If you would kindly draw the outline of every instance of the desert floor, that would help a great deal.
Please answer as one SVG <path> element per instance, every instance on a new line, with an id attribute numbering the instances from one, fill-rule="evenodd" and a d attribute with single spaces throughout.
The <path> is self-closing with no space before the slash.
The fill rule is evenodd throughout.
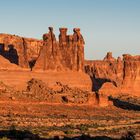
<path id="1" fill-rule="evenodd" d="M 18 98 L 15 97 L 13 98 L 7 94 L 7 95 L 0 94 L 0 137 L 7 135 L 2 135 L 3 133 L 10 130 L 27 131 L 31 132 L 31 134 L 36 135 L 41 138 L 53 138 L 58 135 L 60 138 L 67 137 L 75 137 L 79 136 L 83 134 L 86 135 L 90 135 L 91 137 L 100 136 L 104 137 L 105 136 L 113 138 L 119 138 L 125 134 L 130 131 L 135 133 L 137 139 L 140 139 L 140 111 L 131 109 L 123 109 L 115 106 L 111 104 L 107 107 L 100 107 L 93 105 L 77 105 L 67 104 L 49 103 L 42 101 L 31 100 Z M 53 73 L 34 72 L 24 71 L 26 72 L 20 71 L 15 72 L 13 71 L 0 71 L 0 80 L 5 83 L 20 90 L 24 89 L 26 86 L 26 82 L 33 77 L 39 78 L 47 83 L 55 82 L 55 76 L 59 80 L 72 86 L 79 85 L 83 88 L 90 89 L 90 80 L 87 75 L 79 74 L 75 73 L 75 76 L 72 76 L 69 72 L 68 74 L 64 73 L 59 74 Z M 80 80 L 84 77 L 85 80 Z"/>

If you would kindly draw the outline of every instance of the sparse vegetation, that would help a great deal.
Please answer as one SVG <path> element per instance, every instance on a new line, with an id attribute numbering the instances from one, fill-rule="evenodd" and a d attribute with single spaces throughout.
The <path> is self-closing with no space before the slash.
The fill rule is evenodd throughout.
<path id="1" fill-rule="evenodd" d="M 121 140 L 135 140 L 135 133 L 132 131 L 128 131 L 125 135 L 121 137 Z"/>
<path id="2" fill-rule="evenodd" d="M 75 127 L 78 127 L 76 128 L 83 132 L 87 131 L 88 129 L 88 125 L 84 124 L 82 124 Z"/>
<path id="3" fill-rule="evenodd" d="M 72 130 L 67 130 L 63 132 L 66 133 L 64 134 L 71 135 L 76 133 Z"/>
<path id="4" fill-rule="evenodd" d="M 2 137 L 4 138 L 0 138 L 0 140 L 11 140 L 6 137 Z"/>

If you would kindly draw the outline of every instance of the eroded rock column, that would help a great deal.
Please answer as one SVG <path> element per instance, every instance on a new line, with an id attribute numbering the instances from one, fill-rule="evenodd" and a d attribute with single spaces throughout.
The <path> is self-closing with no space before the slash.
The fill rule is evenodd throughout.
<path id="1" fill-rule="evenodd" d="M 49 70 L 54 70 L 56 68 L 57 64 L 57 52 L 56 48 L 57 50 L 57 45 L 55 35 L 53 33 L 53 28 L 51 27 L 49 27 L 49 33 L 44 34 L 43 37 L 43 45 L 40 50 L 39 57 L 37 59 L 34 69 Z"/>
<path id="2" fill-rule="evenodd" d="M 75 52 L 74 58 L 75 58 L 74 64 L 77 65 L 77 71 L 83 71 L 84 69 L 84 45 L 85 43 L 83 37 L 80 32 L 80 28 L 74 28 L 73 31 L 74 31 L 73 38 L 74 42 Z"/>

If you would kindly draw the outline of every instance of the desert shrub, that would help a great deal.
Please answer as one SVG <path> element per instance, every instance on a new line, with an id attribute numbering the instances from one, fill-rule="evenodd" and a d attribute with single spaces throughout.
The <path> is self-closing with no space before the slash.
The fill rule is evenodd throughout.
<path id="1" fill-rule="evenodd" d="M 96 123 L 93 123 L 91 126 L 91 127 L 96 128 L 98 128 L 100 125 Z"/>
<path id="2" fill-rule="evenodd" d="M 75 127 L 75 126 L 71 124 L 70 125 L 66 125 L 65 124 L 64 129 L 74 129 Z"/>
<path id="3" fill-rule="evenodd" d="M 0 140 L 11 140 L 6 137 L 2 137 L 4 138 L 0 138 Z"/>
<path id="4" fill-rule="evenodd" d="M 125 135 L 121 137 L 121 140 L 136 140 L 135 137 L 135 133 L 131 131 L 128 131 Z"/>
<path id="5" fill-rule="evenodd" d="M 88 125 L 80 124 L 82 125 L 77 125 L 76 127 L 81 131 L 87 131 L 88 129 Z"/>
<path id="6" fill-rule="evenodd" d="M 75 132 L 71 130 L 67 130 L 63 132 L 66 133 L 64 134 L 71 135 L 75 133 Z"/>

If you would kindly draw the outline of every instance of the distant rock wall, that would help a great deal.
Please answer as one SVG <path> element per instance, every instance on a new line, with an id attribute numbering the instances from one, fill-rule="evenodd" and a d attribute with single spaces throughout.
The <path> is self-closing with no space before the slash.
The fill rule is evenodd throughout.
<path id="1" fill-rule="evenodd" d="M 123 56 L 124 66 L 124 72 L 123 83 L 123 87 L 127 92 L 127 90 L 133 92 L 131 93 L 136 92 L 140 91 L 140 56 L 132 56 L 128 54 L 124 54 Z"/>
<path id="2" fill-rule="evenodd" d="M 140 88 L 140 56 L 132 56 L 128 54 L 125 54 L 124 53 L 122 61 L 120 57 L 118 57 L 118 59 L 113 58 L 111 52 L 109 52 L 105 57 L 103 60 L 92 60 L 94 61 L 89 60 L 85 60 L 85 72 L 89 74 L 91 78 L 93 86 L 92 90 L 95 91 L 99 91 L 100 89 L 102 90 L 104 83 L 109 82 L 110 82 L 116 87 L 119 89 L 119 92 L 126 93 L 133 93 L 134 96 L 134 92 L 137 94 L 139 94 Z M 106 90 L 107 90 L 110 95 L 109 91 L 113 92 L 112 91 L 112 87 L 114 86 L 107 86 Z"/>
<path id="3" fill-rule="evenodd" d="M 111 82 L 116 86 L 118 86 L 122 84 L 123 80 L 123 62 L 120 57 L 116 60 L 117 59 L 113 58 L 111 53 L 107 53 L 107 54 L 103 60 L 92 60 L 94 61 L 89 60 L 85 60 L 85 72 L 89 74 L 93 82 L 93 90 L 98 91 L 105 82 Z"/>
<path id="4" fill-rule="evenodd" d="M 111 52 L 107 53 L 103 60 L 84 60 L 84 46 L 85 42 L 79 28 L 73 28 L 73 35 L 67 35 L 67 28 L 60 28 L 59 30 L 60 32 L 58 42 L 53 31 L 53 27 L 49 27 L 49 32 L 43 35 L 43 40 L 39 40 L 30 38 L 26 38 L 13 35 L 5 34 L 0 34 L 0 55 L 2 56 L 1 60 L 5 59 L 9 60 L 8 67 L 9 68 L 11 62 L 23 68 L 29 68 L 34 71 L 38 70 L 49 71 L 83 71 L 89 75 L 92 82 L 92 91 L 99 91 L 103 84 L 107 82 L 111 82 L 114 86 L 121 89 L 121 92 L 135 92 L 139 93 L 140 89 L 139 87 L 140 79 L 140 56 L 132 56 L 128 54 L 123 55 L 123 60 L 119 57 L 116 59 L 113 57 Z M 106 85 L 108 86 L 103 86 L 108 88 L 110 84 Z M 3 61 L 6 62 L 8 61 Z"/>
<path id="5" fill-rule="evenodd" d="M 37 58 L 37 57 L 39 53 L 40 47 L 42 43 L 42 41 L 34 39 L 20 37 L 18 36 L 7 34 L 0 34 L 0 55 L 1 55 L 7 59 L 12 63 L 14 63 L 18 65 L 23 68 L 29 68 L 29 64 L 33 59 Z"/>
<path id="6" fill-rule="evenodd" d="M 11 62 L 16 64 L 23 68 L 29 68 L 29 67 L 34 70 L 49 70 L 64 71 L 68 70 L 79 71 L 83 71 L 84 69 L 84 45 L 85 43 L 83 37 L 80 32 L 80 28 L 74 28 L 73 31 L 74 31 L 73 35 L 67 35 L 67 28 L 62 28 L 58 29 L 60 30 L 59 40 L 57 41 L 52 27 L 49 27 L 49 33 L 44 34 L 43 36 L 43 40 L 40 40 L 21 37 L 13 35 L 5 34 L 0 34 L 0 54 Z"/>

